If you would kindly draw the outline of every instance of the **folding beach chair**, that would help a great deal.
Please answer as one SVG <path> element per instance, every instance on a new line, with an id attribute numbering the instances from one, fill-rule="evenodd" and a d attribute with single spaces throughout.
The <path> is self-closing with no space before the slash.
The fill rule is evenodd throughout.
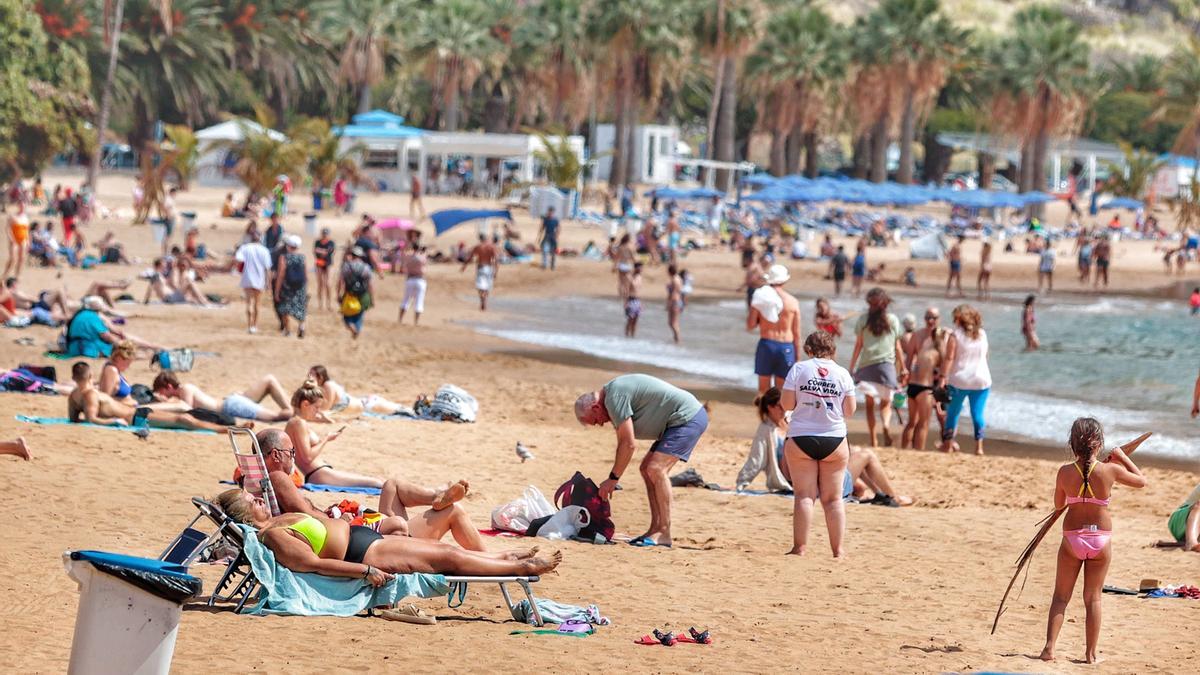
<path id="1" fill-rule="evenodd" d="M 447 597 L 447 606 L 451 608 L 458 608 L 464 603 L 469 583 L 497 583 L 510 613 L 515 620 L 523 622 L 524 618 L 517 614 L 516 607 L 506 587 L 506 583 L 515 583 L 523 590 L 534 617 L 536 626 L 541 627 L 544 623 L 529 584 L 539 581 L 539 576 L 514 576 L 504 577 L 482 576 L 448 576 L 444 577 L 450 585 L 450 590 Z"/>
<path id="2" fill-rule="evenodd" d="M 217 528 L 217 532 L 235 552 L 229 564 L 211 593 L 207 604 L 212 607 L 217 602 L 237 602 L 233 610 L 239 613 L 259 584 L 244 553 L 245 540 L 242 532 L 237 526 L 217 505 L 198 497 L 193 497 L 191 501 L 201 513 L 198 517 L 207 517 Z"/>
<path id="3" fill-rule="evenodd" d="M 180 565 L 186 567 L 202 556 L 204 552 L 220 540 L 222 536 L 220 528 L 209 534 L 195 527 L 197 522 L 204 517 L 204 513 L 198 513 L 158 557 L 159 560 Z"/>
<path id="4" fill-rule="evenodd" d="M 243 488 L 252 494 L 265 500 L 270 508 L 273 516 L 281 514 L 281 512 L 269 478 L 268 472 L 262 452 L 255 435 L 251 430 L 243 428 L 229 428 L 228 433 L 235 458 L 242 475 Z M 248 437 L 250 446 L 247 451 L 238 446 L 237 435 L 244 435 Z"/>

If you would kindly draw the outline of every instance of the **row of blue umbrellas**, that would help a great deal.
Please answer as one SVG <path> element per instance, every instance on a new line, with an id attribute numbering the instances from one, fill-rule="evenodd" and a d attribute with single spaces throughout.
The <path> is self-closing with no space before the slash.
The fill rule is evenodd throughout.
<path id="1" fill-rule="evenodd" d="M 811 178 L 795 175 L 778 178 L 760 174 L 742 179 L 742 185 L 760 188 L 742 199 L 750 201 L 804 203 L 835 201 L 851 203 L 863 203 L 875 206 L 906 206 L 938 201 L 969 208 L 1023 208 L 1031 204 L 1043 203 L 1055 200 L 1055 196 L 1040 191 L 1020 194 L 991 190 L 958 190 L 901 184 L 892 182 L 879 183 L 843 177 L 827 177 Z"/>

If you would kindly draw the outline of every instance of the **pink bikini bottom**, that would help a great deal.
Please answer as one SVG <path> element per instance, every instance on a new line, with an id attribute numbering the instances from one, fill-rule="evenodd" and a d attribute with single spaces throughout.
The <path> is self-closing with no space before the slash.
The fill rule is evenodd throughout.
<path id="1" fill-rule="evenodd" d="M 1097 530 L 1087 528 L 1075 530 L 1065 530 L 1063 535 L 1070 548 L 1077 559 L 1082 560 L 1088 560 L 1098 557 L 1105 549 L 1111 538 L 1111 531 Z"/>

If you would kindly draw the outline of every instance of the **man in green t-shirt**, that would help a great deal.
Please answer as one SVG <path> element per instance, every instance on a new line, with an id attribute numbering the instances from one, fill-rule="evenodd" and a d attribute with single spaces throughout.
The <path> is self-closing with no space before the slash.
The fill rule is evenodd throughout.
<path id="1" fill-rule="evenodd" d="M 599 426 L 611 422 L 617 434 L 617 447 L 613 468 L 608 477 L 599 487 L 601 498 L 609 500 L 620 478 L 630 463 L 635 449 L 635 440 L 654 440 L 640 466 L 640 472 L 646 485 L 651 515 L 651 523 L 646 533 L 630 541 L 633 546 L 671 546 L 671 490 L 669 471 L 679 461 L 687 461 L 708 425 L 708 416 L 700 402 L 690 393 L 652 376 L 639 374 L 617 376 L 598 391 L 582 394 L 575 403 L 575 416 L 584 426 Z"/>

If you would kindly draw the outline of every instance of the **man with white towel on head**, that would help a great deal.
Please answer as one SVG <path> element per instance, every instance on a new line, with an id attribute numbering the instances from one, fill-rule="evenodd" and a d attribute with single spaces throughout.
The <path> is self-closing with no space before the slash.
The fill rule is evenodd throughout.
<path id="1" fill-rule="evenodd" d="M 758 328 L 760 336 L 755 355 L 755 372 L 758 377 L 758 391 L 760 395 L 773 386 L 782 388 L 785 378 L 801 351 L 801 321 L 799 301 L 782 287 L 789 281 L 790 275 L 786 267 L 776 264 L 769 269 L 765 278 L 766 284 L 754 292 L 746 322 L 747 332 Z"/>

